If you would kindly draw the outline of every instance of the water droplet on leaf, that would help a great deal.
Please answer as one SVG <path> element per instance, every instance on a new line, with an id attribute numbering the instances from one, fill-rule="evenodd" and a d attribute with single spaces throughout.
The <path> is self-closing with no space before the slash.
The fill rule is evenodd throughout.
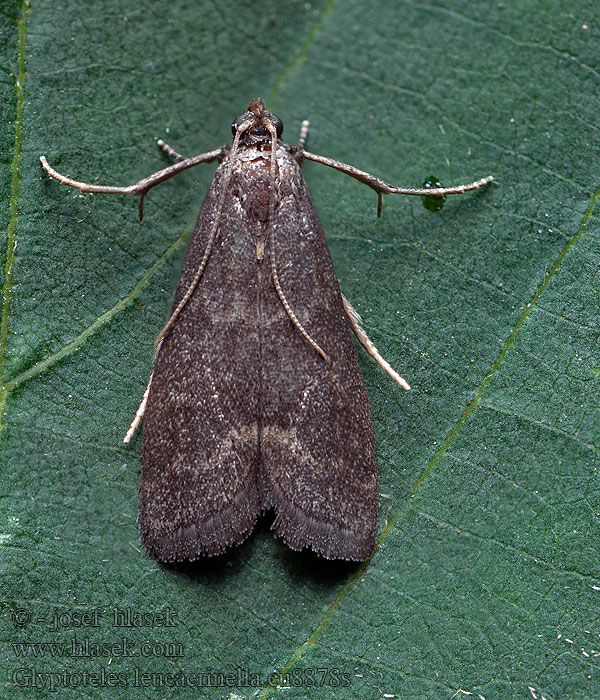
<path id="1" fill-rule="evenodd" d="M 430 211 L 436 211 L 441 209 L 444 205 L 446 197 L 431 197 L 425 196 L 423 199 L 423 206 Z M 423 183 L 423 187 L 427 189 L 435 189 L 443 187 L 442 183 L 433 175 L 427 178 Z"/>

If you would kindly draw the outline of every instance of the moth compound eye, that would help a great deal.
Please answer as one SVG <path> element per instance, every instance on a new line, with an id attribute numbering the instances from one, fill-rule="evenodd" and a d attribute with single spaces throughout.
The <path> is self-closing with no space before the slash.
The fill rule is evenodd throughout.
<path id="1" fill-rule="evenodd" d="M 234 137 L 237 131 L 237 130 L 242 123 L 243 123 L 245 115 L 239 115 L 233 122 L 231 126 L 233 136 L 234 134 Z"/>
<path id="2" fill-rule="evenodd" d="M 275 115 L 271 115 L 271 121 L 276 130 L 277 137 L 280 138 L 283 132 L 283 124 L 280 118 Z"/>

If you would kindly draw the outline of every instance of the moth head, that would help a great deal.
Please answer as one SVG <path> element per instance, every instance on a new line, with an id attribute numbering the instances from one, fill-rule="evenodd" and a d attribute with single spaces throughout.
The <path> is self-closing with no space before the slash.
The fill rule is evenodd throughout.
<path id="1" fill-rule="evenodd" d="M 268 145 L 271 143 L 271 134 L 266 124 L 270 124 L 275 128 L 277 139 L 281 137 L 283 130 L 283 124 L 279 117 L 271 113 L 266 111 L 264 103 L 261 98 L 250 101 L 246 112 L 235 119 L 232 124 L 232 132 L 234 136 L 242 125 L 247 125 L 239 139 L 247 146 L 257 146 L 261 144 Z"/>

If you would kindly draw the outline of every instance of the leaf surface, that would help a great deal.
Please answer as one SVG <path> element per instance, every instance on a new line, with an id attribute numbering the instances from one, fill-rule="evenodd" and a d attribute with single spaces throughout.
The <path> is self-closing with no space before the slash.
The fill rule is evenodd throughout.
<path id="1" fill-rule="evenodd" d="M 600 238 L 598 219 L 598 25 L 593 3 L 534 2 L 332 2 L 194 3 L 183 0 L 131 3 L 7 2 L 0 9 L 0 221 L 5 235 L 1 347 L 2 469 L 3 697 L 84 698 L 134 698 L 455 698 L 590 698 L 599 696 L 600 611 L 598 442 Z M 360 351 L 376 432 L 382 497 L 380 546 L 372 560 L 358 569 L 290 551 L 270 535 L 266 519 L 247 542 L 224 557 L 179 569 L 161 567 L 140 551 L 136 521 L 140 436 L 127 448 L 120 442 L 136 410 L 150 372 L 153 340 L 166 320 L 188 234 L 215 167 L 200 166 L 150 192 L 141 226 L 133 198 L 84 194 L 61 186 L 41 173 L 39 155 L 76 180 L 127 185 L 167 164 L 153 140 L 160 137 L 185 154 L 200 153 L 230 140 L 230 122 L 258 95 L 283 119 L 286 140 L 295 142 L 302 119 L 311 120 L 308 149 L 355 165 L 398 185 L 418 186 L 431 174 L 450 186 L 493 174 L 498 184 L 473 194 L 449 199 L 440 212 L 428 212 L 418 199 L 385 197 L 382 219 L 377 219 L 375 193 L 332 170 L 307 162 L 304 173 L 321 217 L 341 284 L 379 349 L 414 387 L 405 395 Z M 35 654 L 20 642 L 58 642 L 65 647 Z M 146 625 L 117 626 L 125 610 Z"/>

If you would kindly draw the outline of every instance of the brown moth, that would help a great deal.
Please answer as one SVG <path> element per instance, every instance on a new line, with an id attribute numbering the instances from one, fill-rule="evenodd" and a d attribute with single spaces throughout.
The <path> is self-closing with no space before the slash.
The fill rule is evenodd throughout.
<path id="1" fill-rule="evenodd" d="M 298 146 L 283 144 L 281 119 L 268 112 L 258 98 L 233 122 L 234 143 L 187 159 L 159 140 L 159 145 L 178 162 L 128 187 L 90 185 L 59 174 L 41 157 L 43 168 L 59 181 L 87 192 L 139 194 L 141 218 L 144 197 L 151 187 L 196 164 L 217 159 L 220 163 L 200 211 L 176 292 L 171 316 L 158 338 L 153 371 L 143 400 L 124 442 L 128 442 L 144 415 L 139 514 L 141 539 L 149 555 L 163 562 L 190 560 L 218 554 L 247 538 L 261 512 L 274 508 L 273 531 L 294 550 L 309 547 L 327 559 L 365 560 L 372 554 L 377 539 L 378 487 L 373 429 L 366 392 L 350 332 L 351 327 L 369 354 L 405 389 L 411 388 L 378 353 L 361 326 L 358 315 L 341 293 L 317 213 L 300 170 L 304 158 L 333 167 L 365 183 L 378 193 L 378 214 L 382 195 L 394 193 L 437 197 L 474 190 L 492 181 L 491 177 L 453 188 L 398 188 L 353 167 L 303 150 L 308 123 L 304 122 Z"/>

